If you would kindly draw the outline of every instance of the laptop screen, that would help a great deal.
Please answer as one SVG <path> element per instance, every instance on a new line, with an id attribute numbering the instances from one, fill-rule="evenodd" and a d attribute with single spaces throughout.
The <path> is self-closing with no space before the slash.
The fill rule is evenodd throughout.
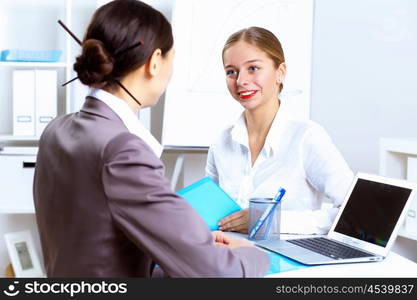
<path id="1" fill-rule="evenodd" d="M 407 188 L 372 181 L 359 178 L 354 187 L 347 203 L 334 230 L 339 233 L 346 235 L 384 247 L 386 246 L 412 190 Z"/>

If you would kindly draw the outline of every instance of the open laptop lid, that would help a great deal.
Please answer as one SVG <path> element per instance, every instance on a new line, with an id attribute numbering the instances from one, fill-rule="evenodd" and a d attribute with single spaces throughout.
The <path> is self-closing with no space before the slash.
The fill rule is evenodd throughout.
<path id="1" fill-rule="evenodd" d="M 331 238 L 353 246 L 385 257 L 388 253 L 396 238 L 398 231 L 402 225 L 409 206 L 414 198 L 417 189 L 417 185 L 408 181 L 388 178 L 376 175 L 361 173 L 357 173 L 328 235 Z"/>

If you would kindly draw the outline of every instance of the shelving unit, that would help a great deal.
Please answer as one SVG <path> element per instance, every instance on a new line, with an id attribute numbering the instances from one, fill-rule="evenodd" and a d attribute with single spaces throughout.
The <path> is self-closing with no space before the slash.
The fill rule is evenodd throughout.
<path id="1" fill-rule="evenodd" d="M 0 164 L 2 172 L 0 172 L 0 214 L 26 214 L 34 212 L 34 206 L 32 198 L 32 185 L 37 152 L 38 151 L 37 147 L 8 147 L 0 152 Z"/>
<path id="2" fill-rule="evenodd" d="M 0 61 L 0 159 L 2 155 L 2 147 L 37 147 L 40 136 L 13 136 L 13 111 L 12 78 L 13 70 L 46 70 L 51 69 L 57 71 L 57 115 L 62 115 L 79 110 L 84 102 L 87 89 L 78 80 L 64 87 L 60 86 L 76 76 L 73 67 L 75 57 L 80 54 L 81 48 L 65 30 L 58 24 L 58 20 L 62 20 L 67 27 L 80 39 L 82 39 L 92 15 L 99 6 L 106 4 L 110 0 L 0 0 L 0 51 L 8 49 L 37 50 L 61 50 L 62 54 L 59 62 L 8 62 Z M 0 214 L 21 214 L 34 213 L 31 196 L 32 184 L 30 179 L 24 184 L 16 181 L 15 186 L 28 191 L 20 196 L 27 198 L 28 206 L 4 206 L 0 200 Z M 145 109 L 141 114 L 141 119 L 145 126 L 150 128 L 150 109 Z M 16 170 L 7 170 L 0 160 L 0 175 Z M 2 194 L 2 185 L 0 181 L 0 199 L 6 201 Z"/>
<path id="3" fill-rule="evenodd" d="M 52 63 L 34 62 L 10 62 L 0 61 L 0 67 L 15 67 L 34 68 L 65 68 L 67 67 L 67 63 L 61 62 Z"/>
<path id="4" fill-rule="evenodd" d="M 410 181 L 417 182 L 417 138 L 382 138 L 380 141 L 380 156 L 379 173 L 384 176 L 401 179 L 405 179 Z M 414 199 L 414 202 L 412 203 L 405 220 L 404 224 L 399 231 L 399 235 L 417 241 L 417 222 L 416 218 L 417 206 L 417 199 Z"/>
<path id="5" fill-rule="evenodd" d="M 44 0 L 40 1 L 20 0 L 3 0 L 0 5 L 0 50 L 11 49 L 34 50 L 62 50 L 61 62 L 0 62 L 0 143 L 10 149 L 15 149 L 15 152 L 9 153 L 0 152 L 0 176 L 3 180 L 0 192 L 0 214 L 34 214 L 34 207 L 32 197 L 32 186 L 34 170 L 34 165 L 36 158 L 36 150 L 29 151 L 25 154 L 20 153 L 14 145 L 24 143 L 30 146 L 36 146 L 39 138 L 38 136 L 13 136 L 13 107 L 12 78 L 13 70 L 57 70 L 58 82 L 64 80 L 71 76 L 70 69 L 71 50 L 69 46 L 68 38 L 61 34 L 57 20 L 61 19 L 65 22 L 71 24 L 71 14 L 72 4 L 70 0 Z M 71 93 L 70 89 L 61 90 L 57 87 L 57 109 L 58 114 L 63 114 L 68 112 L 67 108 Z M 23 160 L 32 162 L 31 168 L 22 165 Z"/>
<path id="6" fill-rule="evenodd" d="M 417 234 L 415 233 L 411 233 L 404 229 L 404 227 L 400 229 L 399 234 L 401 236 L 409 239 L 416 240 L 417 242 Z"/>
<path id="7" fill-rule="evenodd" d="M 59 62 L 10 62 L 0 61 L 0 175 L 6 178 L 5 173 L 22 172 L 22 182 L 16 173 L 17 182 L 13 186 L 25 192 L 17 191 L 15 197 L 10 200 L 10 189 L 0 183 L 0 214 L 30 214 L 34 213 L 33 201 L 31 195 L 34 168 L 27 168 L 16 171 L 16 168 L 22 168 L 19 159 L 30 158 L 35 162 L 36 156 L 31 154 L 4 154 L 1 148 L 19 149 L 15 146 L 23 147 L 37 147 L 39 136 L 13 136 L 13 109 L 12 78 L 13 70 L 57 70 L 57 114 L 61 115 L 73 112 L 79 109 L 85 96 L 85 88 L 78 83 L 62 87 L 60 85 L 76 76 L 72 69 L 75 57 L 80 51 L 80 47 L 63 29 L 56 21 L 61 20 L 81 39 L 85 29 L 94 11 L 101 2 L 96 0 L 1 0 L 0 7 L 0 51 L 8 49 L 37 50 L 61 50 L 62 54 Z M 15 167 L 9 161 L 16 158 Z M 16 206 L 9 203 L 16 202 Z"/>
<path id="8" fill-rule="evenodd" d="M 28 206 L 26 207 L 20 207 L 18 208 L 16 207 L 8 209 L 9 208 L 0 208 L 0 214 L 33 214 L 35 213 L 34 206 Z"/>
<path id="9" fill-rule="evenodd" d="M 39 138 L 40 137 L 34 136 L 23 136 L 5 135 L 0 135 L 0 140 L 2 141 L 9 142 L 20 141 L 24 141 L 37 142 Z"/>
<path id="10" fill-rule="evenodd" d="M 71 25 L 72 0 L 44 0 L 40 1 L 20 0 L 3 0 L 1 3 L 0 18 L 2 20 L 0 25 L 0 50 L 11 49 L 34 50 L 62 50 L 61 61 L 52 63 L 46 62 L 0 62 L 0 110 L 1 114 L 0 123 L 0 140 L 7 144 L 13 144 L 20 141 L 29 141 L 35 143 L 39 138 L 35 136 L 25 137 L 13 137 L 13 131 L 12 76 L 13 70 L 25 70 L 48 69 L 57 70 L 58 76 L 58 82 L 65 80 L 71 76 L 70 67 L 72 55 L 70 45 L 67 37 L 59 32 L 60 28 L 56 20 L 61 19 L 66 23 Z M 60 90 L 57 86 L 58 92 L 58 114 L 63 114 L 68 112 L 67 108 L 70 101 L 71 93 L 71 89 Z"/>

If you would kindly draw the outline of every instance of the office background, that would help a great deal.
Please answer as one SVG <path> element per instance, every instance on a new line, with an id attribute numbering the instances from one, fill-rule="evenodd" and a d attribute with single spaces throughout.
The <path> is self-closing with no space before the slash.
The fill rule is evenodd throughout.
<path id="1" fill-rule="evenodd" d="M 390 137 L 396 138 L 417 137 L 417 119 L 415 115 L 417 108 L 417 88 L 415 72 L 417 66 L 417 1 L 411 0 L 315 0 L 314 13 L 311 96 L 310 111 L 311 119 L 323 125 L 354 171 L 379 173 L 379 138 Z M 205 154 L 186 154 L 184 166 L 177 188 L 190 183 L 204 176 Z M 31 229 L 36 237 L 36 225 L 33 215 L 0 215 L 0 238 L 4 233 L 27 229 Z M 399 237 L 393 250 L 417 262 L 417 241 Z M 164 102 L 162 98 L 157 106 L 151 109 L 150 129 L 157 138 L 161 139 Z M 153 0 L 152 5 L 161 11 L 170 19 L 173 6 L 171 0 Z M 169 152 L 163 154 L 162 158 L 167 167 L 167 178 L 172 175 L 177 153 Z M 0 246 L 0 273 L 4 270 L 9 260 L 5 246 L 1 241 Z M 91 5 L 85 5 L 85 12 L 79 16 L 85 25 L 96 4 L 94 0 Z M 35 238 L 40 256 L 39 240 Z"/>

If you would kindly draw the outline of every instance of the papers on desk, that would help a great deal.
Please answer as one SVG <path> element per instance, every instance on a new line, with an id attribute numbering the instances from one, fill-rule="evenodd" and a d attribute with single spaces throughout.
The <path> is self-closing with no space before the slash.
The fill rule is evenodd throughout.
<path id="1" fill-rule="evenodd" d="M 198 212 L 201 217 L 205 220 L 211 231 L 218 229 L 218 223 L 221 219 L 230 214 L 240 210 L 241 208 L 234 200 L 209 177 L 204 177 L 204 178 L 176 192 L 178 194 L 190 203 L 193 208 Z"/>

